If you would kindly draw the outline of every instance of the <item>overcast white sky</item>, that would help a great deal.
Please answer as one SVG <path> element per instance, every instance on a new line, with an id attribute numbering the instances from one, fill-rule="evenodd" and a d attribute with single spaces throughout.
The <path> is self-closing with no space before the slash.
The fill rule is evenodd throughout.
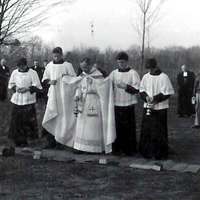
<path id="1" fill-rule="evenodd" d="M 96 46 L 102 49 L 109 47 L 117 49 L 125 49 L 134 44 L 139 44 L 139 38 L 132 25 L 136 19 L 136 15 L 135 0 L 77 0 L 75 3 L 69 6 L 65 5 L 52 11 L 51 16 L 48 20 L 46 26 L 42 25 L 37 34 L 39 35 L 47 42 L 62 46 L 65 50 L 69 50 L 74 47 L 87 46 Z M 168 46 L 179 45 L 188 47 L 194 45 L 200 45 L 200 0 L 167 0 L 162 7 L 160 15 L 161 19 L 153 28 L 151 34 L 151 45 L 157 47 L 164 47 Z M 91 36 L 90 27 L 92 21 L 94 24 L 94 37 Z"/>

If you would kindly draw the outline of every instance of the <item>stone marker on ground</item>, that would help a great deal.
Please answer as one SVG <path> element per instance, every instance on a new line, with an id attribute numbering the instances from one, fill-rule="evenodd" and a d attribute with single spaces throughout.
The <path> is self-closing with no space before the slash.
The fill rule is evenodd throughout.
<path id="1" fill-rule="evenodd" d="M 142 165 L 148 162 L 148 160 L 141 158 L 135 158 L 127 157 L 123 157 L 119 159 L 120 165 L 121 166 L 129 166 L 133 163 L 140 164 Z"/>
<path id="2" fill-rule="evenodd" d="M 176 163 L 174 161 L 170 160 L 165 160 L 167 161 L 162 161 L 163 169 L 166 170 L 170 170 Z"/>
<path id="3" fill-rule="evenodd" d="M 188 172 L 197 173 L 200 169 L 200 165 L 196 165 L 192 164 L 190 166 L 189 164 L 187 168 L 185 168 L 184 172 Z"/>
<path id="4" fill-rule="evenodd" d="M 37 150 L 38 151 L 34 151 L 33 155 L 33 159 L 40 159 L 42 152 Z"/>
<path id="5" fill-rule="evenodd" d="M 129 166 L 133 168 L 144 169 L 150 169 L 158 171 L 161 171 L 162 170 L 162 166 L 161 165 L 153 164 L 147 164 L 149 163 L 145 164 L 140 164 L 134 163 Z"/>
<path id="6" fill-rule="evenodd" d="M 169 170 L 181 172 L 188 172 L 197 173 L 200 169 L 200 165 L 190 164 L 190 165 L 186 163 L 177 163 L 171 160 L 161 161 L 154 161 L 141 158 L 125 157 L 121 157 L 106 155 L 102 155 L 80 154 L 74 154 L 73 152 L 69 151 L 51 150 L 53 149 L 40 150 L 32 148 L 20 148 L 16 147 L 15 149 L 15 153 L 19 155 L 31 156 L 35 159 L 45 158 L 45 159 L 58 161 L 69 162 L 89 163 L 101 164 L 106 165 L 114 165 L 124 167 L 129 167 L 141 169 L 149 169 L 158 171 L 165 170 Z M 3 155 L 3 151 L 5 148 L 4 146 L 0 146 L 0 155 Z"/>
<path id="7" fill-rule="evenodd" d="M 92 163 L 93 162 L 98 163 L 98 160 L 99 156 L 92 155 L 88 155 L 84 154 L 82 155 L 75 155 L 74 158 L 77 162 L 82 163 L 88 162 Z"/>
<path id="8" fill-rule="evenodd" d="M 106 165 L 107 163 L 107 159 L 105 158 L 100 158 L 99 160 L 99 164 L 101 164 Z"/>
<path id="9" fill-rule="evenodd" d="M 174 165 L 170 170 L 174 171 L 183 172 L 185 168 L 186 169 L 188 166 L 188 164 L 182 163 L 178 163 Z"/>

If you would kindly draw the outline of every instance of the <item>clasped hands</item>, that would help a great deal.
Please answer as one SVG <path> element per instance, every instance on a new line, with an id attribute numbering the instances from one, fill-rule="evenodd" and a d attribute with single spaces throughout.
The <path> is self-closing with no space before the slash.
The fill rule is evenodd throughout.
<path id="1" fill-rule="evenodd" d="M 16 87 L 16 91 L 19 93 L 23 93 L 22 94 L 27 92 L 30 91 L 30 88 L 22 87 Z"/>
<path id="2" fill-rule="evenodd" d="M 120 82 L 116 84 L 118 88 L 125 89 L 127 88 L 127 84 L 121 81 L 122 82 Z"/>
<path id="3" fill-rule="evenodd" d="M 147 107 L 149 108 L 153 108 L 153 107 L 155 104 L 153 97 L 147 96 L 146 97 Z"/>

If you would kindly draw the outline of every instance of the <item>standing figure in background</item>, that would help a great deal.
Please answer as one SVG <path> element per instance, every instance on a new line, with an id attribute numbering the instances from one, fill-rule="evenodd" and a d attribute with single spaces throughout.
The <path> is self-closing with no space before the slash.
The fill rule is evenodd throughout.
<path id="1" fill-rule="evenodd" d="M 43 68 L 45 69 L 48 63 L 48 60 L 45 59 L 43 62 Z"/>
<path id="2" fill-rule="evenodd" d="M 38 138 L 38 128 L 36 114 L 35 106 L 36 100 L 36 93 L 41 91 L 42 88 L 40 82 L 39 78 L 36 72 L 28 67 L 26 58 L 21 58 L 17 63 L 17 69 L 12 72 L 9 82 L 8 87 L 14 92 L 11 99 L 12 105 L 12 110 L 10 128 L 8 137 L 13 141 L 16 146 L 24 146 L 28 145 L 28 139 L 33 140 Z"/>
<path id="3" fill-rule="evenodd" d="M 198 73 L 198 75 L 196 77 L 194 87 L 193 98 L 195 105 L 195 117 L 194 124 L 193 128 L 200 128 L 200 73 Z"/>
<path id="4" fill-rule="evenodd" d="M 42 66 L 40 66 L 38 60 L 36 60 L 35 59 L 34 64 L 31 68 L 36 71 L 40 80 L 41 82 L 42 80 L 42 79 L 44 72 L 45 68 Z"/>
<path id="5" fill-rule="evenodd" d="M 35 59 L 34 64 L 31 68 L 37 72 L 41 85 L 42 83 L 42 79 L 44 72 L 45 68 L 39 65 L 39 63 L 37 59 L 36 61 Z M 43 92 L 39 93 L 37 93 L 37 98 L 38 100 L 42 98 L 43 98 Z"/>
<path id="6" fill-rule="evenodd" d="M 143 76 L 140 86 L 140 91 L 141 97 L 144 102 L 144 107 L 140 139 L 139 148 L 140 153 L 146 158 L 154 158 L 159 160 L 168 158 L 168 136 L 167 115 L 167 111 L 169 107 L 169 97 L 174 94 L 174 90 L 172 86 L 171 82 L 167 75 L 160 70 L 157 65 L 157 61 L 153 58 L 146 60 L 146 68 L 151 71 Z"/>
<path id="7" fill-rule="evenodd" d="M 47 93 L 48 95 L 49 84 L 44 83 L 46 82 L 41 82 L 43 89 L 43 98 L 46 105 L 48 98 Z M 45 69 L 48 64 L 48 60 L 44 60 L 43 63 L 43 65 L 44 71 Z"/>
<path id="8" fill-rule="evenodd" d="M 123 154 L 130 156 L 136 153 L 137 146 L 136 137 L 136 130 L 135 109 L 135 105 L 138 101 L 136 95 L 139 91 L 140 82 L 140 78 L 137 72 L 128 65 L 128 60 L 129 58 L 127 52 L 120 52 L 116 58 L 118 66 L 118 69 L 114 70 L 110 75 L 110 77 L 113 83 L 114 89 L 114 98 L 115 110 L 116 132 L 116 139 L 113 145 L 113 153 L 118 155 Z"/>
<path id="9" fill-rule="evenodd" d="M 0 69 L 0 101 L 4 101 L 7 97 L 7 92 L 8 82 L 9 76 L 10 74 L 9 69 L 6 64 L 6 60 L 3 58 L 2 60 L 1 58 Z"/>
<path id="10" fill-rule="evenodd" d="M 192 106 L 193 87 L 194 89 L 195 74 L 192 72 L 188 70 L 186 65 L 182 65 L 181 67 L 181 71 L 178 75 L 177 77 L 178 91 L 178 113 L 179 117 L 183 117 L 187 116 L 188 117 L 195 113 L 194 108 L 193 104 Z"/>
<path id="11" fill-rule="evenodd" d="M 51 62 L 46 66 L 42 80 L 42 83 L 45 88 L 49 88 L 47 96 L 51 93 L 51 91 L 53 88 L 57 83 L 58 79 L 61 79 L 64 75 L 75 76 L 76 76 L 74 69 L 71 63 L 64 61 L 63 56 L 63 52 L 61 47 L 57 47 L 52 50 L 53 57 L 53 61 Z M 48 130 L 43 129 L 43 136 L 46 136 L 48 144 L 47 144 L 46 148 L 52 148 L 56 147 L 56 141 L 53 135 L 47 131 Z M 49 100 L 48 98 L 47 102 Z"/>

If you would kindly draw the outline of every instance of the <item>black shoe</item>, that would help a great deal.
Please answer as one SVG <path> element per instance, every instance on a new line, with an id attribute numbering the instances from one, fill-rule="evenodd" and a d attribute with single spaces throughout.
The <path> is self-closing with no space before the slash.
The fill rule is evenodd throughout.
<path id="1" fill-rule="evenodd" d="M 144 159 L 152 159 L 153 157 L 153 155 L 149 154 L 141 153 L 140 151 L 140 153 Z"/>
<path id="2" fill-rule="evenodd" d="M 15 148 L 11 146 L 12 147 L 7 147 L 3 149 L 2 154 L 2 156 L 7 157 L 16 155 L 15 154 Z"/>
<path id="3" fill-rule="evenodd" d="M 43 149 L 55 149 L 56 148 L 56 144 L 48 144 L 44 146 Z"/>
<path id="4" fill-rule="evenodd" d="M 135 156 L 136 153 L 134 152 L 127 152 L 129 153 L 125 153 L 124 152 L 125 156 L 129 156 L 130 157 Z"/>
<path id="5" fill-rule="evenodd" d="M 55 149 L 60 150 L 64 150 L 65 148 L 65 146 L 59 143 L 58 142 L 55 146 Z"/>
<path id="6" fill-rule="evenodd" d="M 119 151 L 114 151 L 111 153 L 115 156 L 120 156 L 124 155 L 123 152 Z"/>
<path id="7" fill-rule="evenodd" d="M 26 142 L 16 142 L 15 145 L 17 147 L 27 147 L 28 145 L 28 143 Z"/>
<path id="8" fill-rule="evenodd" d="M 200 127 L 200 125 L 195 125 L 193 126 L 192 127 L 192 128 L 197 129 L 199 129 Z"/>
<path id="9" fill-rule="evenodd" d="M 85 152 L 83 151 L 78 150 L 74 149 L 73 152 L 75 154 L 85 154 Z"/>
<path id="10" fill-rule="evenodd" d="M 167 160 L 168 158 L 167 154 L 166 156 L 155 156 L 155 160 Z"/>

